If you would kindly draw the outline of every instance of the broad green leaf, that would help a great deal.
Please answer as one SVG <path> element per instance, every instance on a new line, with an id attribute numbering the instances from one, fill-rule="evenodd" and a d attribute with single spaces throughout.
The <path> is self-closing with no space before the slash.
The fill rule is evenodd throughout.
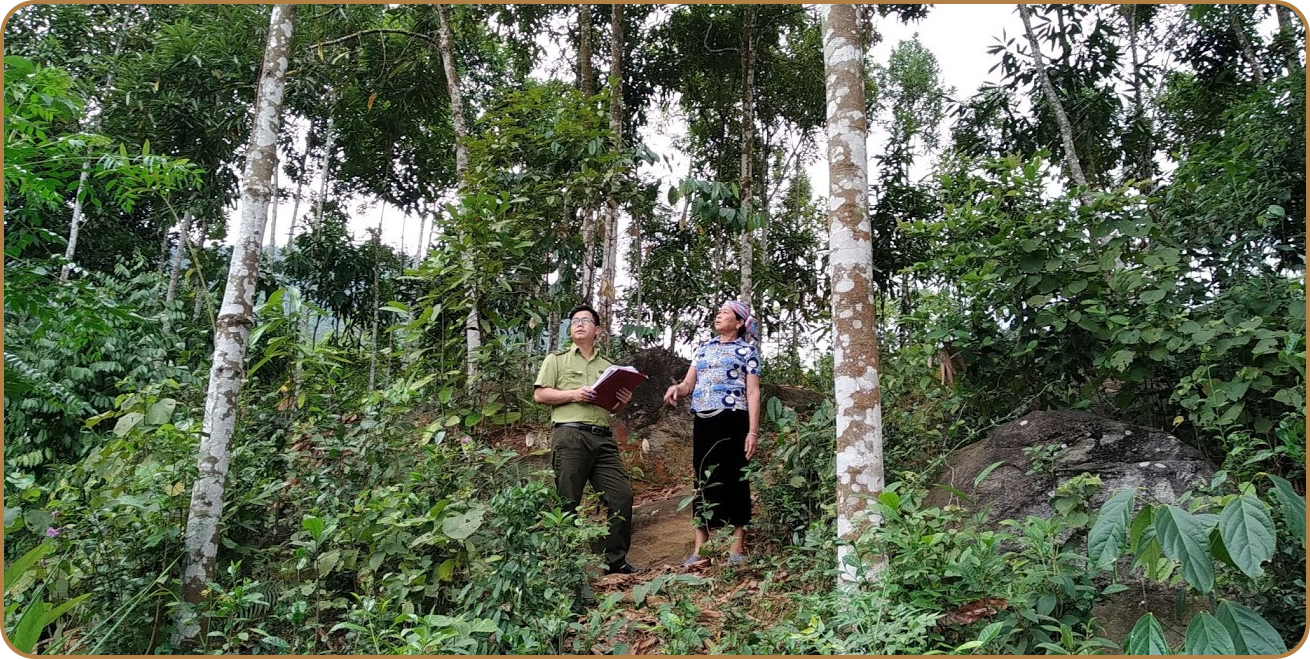
<path id="1" fill-rule="evenodd" d="M 473 633 L 494 633 L 498 631 L 498 627 L 494 621 L 487 619 L 479 618 L 471 621 L 468 632 Z"/>
<path id="2" fill-rule="evenodd" d="M 324 520 L 318 517 L 310 515 L 305 517 L 302 521 L 302 529 L 308 531 L 312 537 L 316 539 L 320 538 L 325 527 Z"/>
<path id="3" fill-rule="evenodd" d="M 1270 474 L 1269 478 L 1273 482 L 1275 497 L 1279 500 L 1283 515 L 1289 529 L 1297 538 L 1304 549 L 1306 542 L 1306 502 L 1305 497 L 1296 493 L 1289 482 L 1280 477 Z"/>
<path id="4" fill-rule="evenodd" d="M 18 583 L 19 577 L 29 569 L 31 565 L 51 551 L 55 546 L 47 542 L 41 544 L 27 552 L 15 561 L 6 566 L 4 573 L 4 582 L 5 594 L 8 594 L 11 588 Z"/>
<path id="5" fill-rule="evenodd" d="M 144 415 L 138 412 L 130 412 L 121 416 L 116 423 L 113 432 L 117 437 L 122 437 L 129 433 L 134 428 L 145 418 Z"/>
<path id="6" fill-rule="evenodd" d="M 1124 650 L 1126 655 L 1160 655 L 1171 654 L 1161 626 L 1152 613 L 1148 613 L 1137 621 L 1124 643 Z"/>
<path id="7" fill-rule="evenodd" d="M 1155 514 L 1154 523 L 1159 541 L 1164 553 L 1168 558 L 1179 561 L 1182 575 L 1186 581 L 1203 594 L 1208 594 L 1214 587 L 1214 573 L 1213 560 L 1208 548 L 1208 529 L 1190 513 L 1175 506 L 1162 506 Z"/>
<path id="8" fill-rule="evenodd" d="M 35 643 L 39 640 L 43 627 L 43 623 L 47 608 L 47 603 L 37 598 L 26 606 L 19 621 L 9 639 L 16 649 L 25 653 L 31 653 Z"/>
<path id="9" fill-rule="evenodd" d="M 1228 601 L 1222 601 L 1215 615 L 1230 634 L 1235 650 L 1235 654 L 1274 655 L 1287 652 L 1287 648 L 1280 637 L 1270 624 L 1254 611 L 1241 605 Z"/>
<path id="10" fill-rule="evenodd" d="M 176 405 L 176 401 L 171 398 L 164 398 L 155 403 L 148 408 L 144 419 L 147 424 L 152 425 L 163 425 L 171 422 Z"/>
<path id="11" fill-rule="evenodd" d="M 1127 533 L 1135 492 L 1129 488 L 1115 493 L 1102 506 L 1097 519 L 1090 530 L 1088 537 L 1088 556 L 1094 565 L 1106 569 L 1112 566 L 1122 553 L 1127 544 Z"/>
<path id="12" fill-rule="evenodd" d="M 1261 563 L 1272 558 L 1275 548 L 1275 532 L 1273 522 L 1266 511 L 1263 503 L 1253 496 L 1245 495 L 1234 498 L 1226 505 L 1220 515 L 1218 526 L 1221 538 L 1229 555 L 1240 570 L 1249 577 L 1256 578 L 1262 573 Z"/>
<path id="13" fill-rule="evenodd" d="M 1144 544 L 1155 538 L 1155 533 L 1153 524 L 1154 514 L 1154 507 L 1148 504 L 1143 506 L 1133 519 L 1130 527 L 1128 536 L 1129 542 L 1128 547 L 1135 553 L 1143 552 Z"/>
<path id="14" fill-rule="evenodd" d="M 333 571 L 340 562 L 341 555 L 339 550 L 333 550 L 320 555 L 316 562 L 317 571 L 320 578 L 325 577 Z"/>
<path id="15" fill-rule="evenodd" d="M 24 513 L 24 524 L 27 529 L 38 534 L 43 533 L 54 524 L 54 518 L 51 513 L 41 510 L 33 509 Z"/>
<path id="16" fill-rule="evenodd" d="M 442 532 L 451 539 L 460 540 L 468 538 L 481 526 L 485 508 L 475 507 L 463 513 L 457 513 L 445 518 L 442 523 Z"/>
<path id="17" fill-rule="evenodd" d="M 1228 631 L 1220 621 L 1207 612 L 1202 611 L 1197 613 L 1192 619 L 1187 628 L 1183 651 L 1187 655 L 1231 655 L 1236 653 L 1232 638 Z"/>

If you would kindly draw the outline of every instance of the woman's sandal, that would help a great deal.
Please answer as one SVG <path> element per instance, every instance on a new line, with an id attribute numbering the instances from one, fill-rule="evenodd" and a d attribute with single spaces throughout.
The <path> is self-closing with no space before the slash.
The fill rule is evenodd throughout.
<path id="1" fill-rule="evenodd" d="M 698 554 L 692 554 L 682 563 L 682 567 L 687 567 L 687 568 L 700 566 L 708 563 L 709 559 Z"/>
<path id="2" fill-rule="evenodd" d="M 748 561 L 748 556 L 743 554 L 730 554 L 728 560 L 728 564 L 737 564 L 744 563 Z"/>

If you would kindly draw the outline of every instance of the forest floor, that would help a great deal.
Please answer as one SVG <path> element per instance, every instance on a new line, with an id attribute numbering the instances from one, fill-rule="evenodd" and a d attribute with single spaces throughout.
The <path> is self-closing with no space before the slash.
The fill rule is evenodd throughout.
<path id="1" fill-rule="evenodd" d="M 603 625 L 615 631 L 593 649 L 594 653 L 663 654 L 670 650 L 663 645 L 670 632 L 660 612 L 669 612 L 672 598 L 677 597 L 676 619 L 693 634 L 675 652 L 712 652 L 728 616 L 741 613 L 763 624 L 790 608 L 786 584 L 788 573 L 773 566 L 771 544 L 748 528 L 747 547 L 751 558 L 745 564 L 727 565 L 727 538 L 712 539 L 708 546 L 711 561 L 692 568 L 681 567 L 694 548 L 690 499 L 693 493 L 690 470 L 690 446 L 667 446 L 655 456 L 642 451 L 639 440 L 630 441 L 622 429 L 617 436 L 633 479 L 634 499 L 634 525 L 628 561 L 641 571 L 633 574 L 604 575 L 598 564 L 591 583 L 596 599 L 593 609 L 618 594 L 613 607 L 601 607 Z M 527 446 L 529 437 L 546 437 L 549 431 L 534 431 L 527 437 L 517 433 L 504 435 L 497 444 L 517 451 L 532 465 L 549 470 L 549 450 L 539 446 Z M 598 505 L 587 510 L 596 522 L 604 519 Z M 669 595 L 676 580 L 677 596 Z M 676 468 L 685 461 L 687 469 Z"/>

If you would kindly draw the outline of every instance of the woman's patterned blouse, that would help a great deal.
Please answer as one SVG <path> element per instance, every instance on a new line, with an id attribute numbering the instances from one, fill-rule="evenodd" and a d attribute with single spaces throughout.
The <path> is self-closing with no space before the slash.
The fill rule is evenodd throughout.
<path id="1" fill-rule="evenodd" d="M 759 349 L 740 338 L 728 343 L 722 343 L 717 337 L 703 343 L 697 348 L 692 362 L 697 371 L 695 386 L 691 402 L 691 411 L 696 412 L 706 412 L 718 409 L 747 411 L 747 375 L 760 375 Z"/>

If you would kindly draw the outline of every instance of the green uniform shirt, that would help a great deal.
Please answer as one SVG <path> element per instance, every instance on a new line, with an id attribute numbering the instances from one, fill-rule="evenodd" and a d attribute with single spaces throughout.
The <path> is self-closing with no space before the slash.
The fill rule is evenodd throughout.
<path id="1" fill-rule="evenodd" d="M 577 346 L 573 345 L 566 349 L 548 354 L 542 364 L 534 386 L 563 390 L 569 390 L 594 384 L 599 377 L 612 363 L 596 351 L 590 360 L 584 358 Z M 576 422 L 609 427 L 609 411 L 588 403 L 567 403 L 552 407 L 551 418 L 552 423 L 563 423 Z"/>

